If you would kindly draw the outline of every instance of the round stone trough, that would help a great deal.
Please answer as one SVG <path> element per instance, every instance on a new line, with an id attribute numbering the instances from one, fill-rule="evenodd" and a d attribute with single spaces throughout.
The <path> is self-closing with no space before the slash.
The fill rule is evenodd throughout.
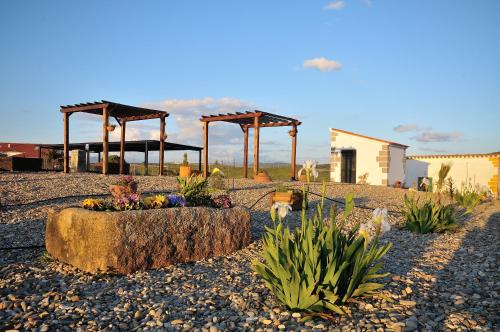
<path id="1" fill-rule="evenodd" d="M 54 258 L 91 273 L 97 272 L 127 274 L 135 271 L 158 268 L 182 262 L 190 262 L 227 254 L 247 246 L 251 241 L 251 226 L 249 210 L 243 207 L 235 207 L 228 209 L 218 209 L 206 207 L 180 207 L 174 208 L 112 212 L 92 211 L 81 208 L 68 208 L 57 212 L 53 210 L 49 211 L 45 235 L 46 249 Z"/>

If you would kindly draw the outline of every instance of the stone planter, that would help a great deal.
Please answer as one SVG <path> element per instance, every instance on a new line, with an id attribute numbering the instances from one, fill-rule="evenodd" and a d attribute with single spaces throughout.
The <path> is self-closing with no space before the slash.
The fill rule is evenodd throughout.
<path id="1" fill-rule="evenodd" d="M 229 209 L 217 209 L 205 207 L 193 207 L 191 208 L 170 208 L 151 210 L 108 212 L 91 211 L 80 208 L 69 208 L 57 212 L 53 210 L 49 211 L 45 239 L 47 251 L 56 259 L 92 273 L 100 272 L 126 274 L 139 270 L 154 269 L 182 262 L 189 262 L 227 254 L 247 246 L 251 241 L 250 213 L 246 208 L 236 207 Z"/>

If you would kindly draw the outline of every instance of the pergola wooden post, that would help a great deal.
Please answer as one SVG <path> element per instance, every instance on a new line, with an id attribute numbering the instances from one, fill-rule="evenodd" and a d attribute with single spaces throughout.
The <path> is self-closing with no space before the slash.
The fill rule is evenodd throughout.
<path id="1" fill-rule="evenodd" d="M 258 174 L 259 166 L 259 136 L 260 128 L 265 127 L 270 127 L 293 126 L 293 131 L 297 132 L 297 127 L 302 123 L 295 119 L 270 113 L 258 111 L 244 113 L 238 112 L 234 113 L 202 116 L 200 120 L 203 124 L 204 132 L 204 165 L 203 174 L 206 178 L 208 174 L 208 125 L 210 122 L 221 121 L 239 124 L 243 131 L 244 137 L 243 160 L 243 169 L 244 177 L 248 177 L 248 133 L 250 128 L 254 128 L 254 163 L 253 167 L 254 175 Z M 292 158 L 291 173 L 295 179 L 296 149 L 296 137 L 292 136 Z"/>
<path id="2" fill-rule="evenodd" d="M 126 127 L 126 121 L 121 121 L 120 123 L 121 127 L 120 146 L 120 174 L 124 175 L 125 169 L 125 147 Z"/>
<path id="3" fill-rule="evenodd" d="M 63 113 L 63 117 L 64 137 L 64 173 L 69 173 L 69 119 L 70 113 Z"/>
<path id="4" fill-rule="evenodd" d="M 148 143 L 146 140 L 145 147 L 145 151 L 144 168 L 144 175 L 148 175 L 148 164 L 149 152 L 148 147 Z"/>
<path id="5" fill-rule="evenodd" d="M 244 133 L 244 148 L 243 153 L 244 151 L 243 160 L 243 174 L 244 178 L 247 178 L 248 176 L 248 134 L 249 130 L 248 127 L 243 126 L 242 129 Z"/>
<path id="6" fill-rule="evenodd" d="M 164 161 L 164 156 L 165 136 L 165 118 L 161 116 L 160 121 L 160 142 L 159 161 L 159 176 L 163 175 Z"/>
<path id="7" fill-rule="evenodd" d="M 120 158 L 120 173 L 123 174 L 125 170 L 125 123 L 131 121 L 154 119 L 160 118 L 161 122 L 160 129 L 160 176 L 163 172 L 165 140 L 165 118 L 169 116 L 168 112 L 126 105 L 116 103 L 103 100 L 99 102 L 83 103 L 72 105 L 61 106 L 60 110 L 63 114 L 64 128 L 64 172 L 69 173 L 69 117 L 72 113 L 79 112 L 94 114 L 102 116 L 102 174 L 108 174 L 109 146 L 109 134 L 108 130 L 109 124 L 109 117 L 112 116 L 121 125 Z"/>
<path id="8" fill-rule="evenodd" d="M 207 178 L 209 170 L 208 159 L 208 128 L 209 122 L 203 122 L 203 139 L 204 143 L 203 148 L 203 176 Z"/>
<path id="9" fill-rule="evenodd" d="M 296 125 L 292 125 L 292 130 L 289 131 L 289 135 L 291 136 L 292 140 L 292 144 L 291 163 L 291 180 L 295 180 L 296 178 L 296 148 L 297 134 L 298 130 Z"/>
<path id="10" fill-rule="evenodd" d="M 108 166 L 109 154 L 108 147 L 109 137 L 108 130 L 109 120 L 109 116 L 108 107 L 104 106 L 106 107 L 103 107 L 102 120 L 102 135 L 103 145 L 102 166 L 102 174 L 107 175 L 108 173 Z"/>
<path id="11" fill-rule="evenodd" d="M 253 171 L 255 177 L 258 173 L 259 169 L 259 134 L 260 130 L 259 116 L 255 116 L 254 119 L 254 126 L 253 124 L 254 130 L 254 158 Z"/>

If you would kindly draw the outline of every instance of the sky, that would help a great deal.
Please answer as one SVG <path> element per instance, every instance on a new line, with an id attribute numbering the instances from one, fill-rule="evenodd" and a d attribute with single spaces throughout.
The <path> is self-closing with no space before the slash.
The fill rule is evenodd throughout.
<path id="1" fill-rule="evenodd" d="M 299 119 L 302 123 L 298 130 L 298 161 L 313 159 L 328 163 L 330 153 L 329 128 L 337 128 L 410 145 L 407 154 L 478 153 L 500 151 L 500 1 L 411 1 L 353 0 L 331 1 L 20 1 L 2 0 L 0 7 L 0 141 L 19 142 L 62 143 L 63 131 L 59 106 L 103 99 L 131 105 L 153 107 L 172 113 L 167 120 L 167 140 L 179 143 L 202 145 L 201 115 L 258 109 Z M 242 160 L 242 133 L 238 126 L 218 123 L 210 128 L 210 159 L 229 162 Z M 290 128 L 266 128 L 261 130 L 261 162 L 289 162 L 291 141 L 287 133 Z M 70 138 L 71 142 L 100 141 L 100 117 L 78 114 L 71 117 Z M 158 138 L 159 119 L 127 125 L 127 140 Z M 172 153 L 166 161 L 181 160 L 180 155 Z M 112 132 L 112 140 L 119 140 L 119 129 Z"/>

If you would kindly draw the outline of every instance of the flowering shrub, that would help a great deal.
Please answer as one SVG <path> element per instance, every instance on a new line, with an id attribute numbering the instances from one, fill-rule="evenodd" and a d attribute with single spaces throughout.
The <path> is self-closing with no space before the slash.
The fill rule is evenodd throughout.
<path id="1" fill-rule="evenodd" d="M 226 195 L 221 195 L 214 197 L 212 200 L 212 205 L 213 207 L 222 208 L 226 208 L 224 209 L 230 208 L 232 207 L 232 203 L 230 197 Z"/>
<path id="2" fill-rule="evenodd" d="M 345 210 L 342 217 L 337 217 L 335 210 L 331 210 L 329 219 L 323 217 L 324 200 L 322 199 L 313 218 L 307 218 L 303 209 L 301 227 L 292 231 L 282 223 L 282 218 L 289 210 L 284 206 L 276 206 L 271 210 L 272 228 L 267 227 L 263 240 L 262 261 L 255 260 L 253 263 L 254 269 L 262 278 L 267 286 L 280 302 L 293 310 L 301 310 L 322 315 L 324 311 L 331 311 L 342 314 L 346 311 L 341 307 L 353 298 L 373 296 L 384 284 L 372 282 L 389 274 L 378 272 L 382 267 L 381 259 L 391 247 L 391 243 L 379 244 L 379 238 L 385 227 L 383 224 L 384 210 L 377 211 L 376 222 L 376 234 L 370 239 L 364 231 L 359 232 L 359 224 L 350 230 L 344 229 L 344 225 L 354 206 L 353 194 L 346 196 Z M 323 188 L 323 198 L 326 193 Z"/>

